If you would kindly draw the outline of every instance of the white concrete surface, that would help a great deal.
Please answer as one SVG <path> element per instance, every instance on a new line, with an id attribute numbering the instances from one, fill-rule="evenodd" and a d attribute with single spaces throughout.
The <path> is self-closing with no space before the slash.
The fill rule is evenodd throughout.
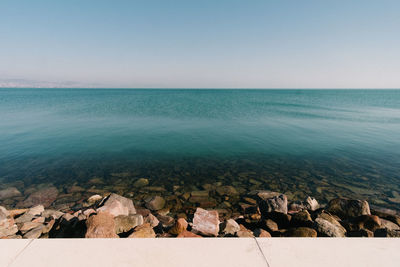
<path id="1" fill-rule="evenodd" d="M 400 238 L 396 239 L 320 238 L 316 239 L 298 238 L 214 238 L 188 239 L 166 238 L 162 239 L 49 239 L 27 240 L 0 240 L 0 267 L 20 267 L 31 266 L 50 267 L 111 266 L 183 266 L 187 267 L 206 266 L 230 267 L 237 266 L 250 266 L 254 267 L 263 266 L 275 267 L 298 266 L 322 266 L 326 267 L 335 266 L 400 266 Z"/>

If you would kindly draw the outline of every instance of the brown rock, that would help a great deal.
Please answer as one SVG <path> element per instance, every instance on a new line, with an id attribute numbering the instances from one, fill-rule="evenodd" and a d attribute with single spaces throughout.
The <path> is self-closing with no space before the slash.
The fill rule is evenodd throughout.
<path id="1" fill-rule="evenodd" d="M 86 222 L 87 230 L 85 237 L 88 238 L 116 238 L 120 237 L 115 233 L 115 226 L 114 217 L 110 213 L 104 212 L 100 212 L 96 215 L 93 215 L 88 218 Z"/>
<path id="2" fill-rule="evenodd" d="M 117 216 L 114 218 L 115 224 L 115 230 L 116 234 L 124 233 L 129 231 L 137 226 L 142 225 L 144 221 L 142 215 L 138 214 L 132 214 L 128 215 L 121 215 Z"/>
<path id="3" fill-rule="evenodd" d="M 257 237 L 271 237 L 271 234 L 267 231 L 263 229 L 258 228 L 254 230 L 254 235 Z"/>
<path id="4" fill-rule="evenodd" d="M 58 190 L 54 186 L 50 186 L 50 187 L 43 188 L 29 195 L 28 198 L 23 201 L 22 205 L 26 207 L 30 207 L 32 206 L 41 204 L 45 207 L 49 207 L 56 199 L 58 195 Z"/>
<path id="5" fill-rule="evenodd" d="M 218 212 L 214 210 L 209 211 L 201 208 L 197 208 L 195 214 L 194 214 L 192 231 L 196 233 L 197 233 L 208 236 L 218 236 L 219 228 L 219 223 L 220 225 L 219 219 Z"/>
<path id="6" fill-rule="evenodd" d="M 147 208 L 154 211 L 161 210 L 165 205 L 165 199 L 159 196 L 153 196 L 155 197 L 151 197 L 145 200 L 146 204 L 145 203 L 146 208 Z"/>
<path id="7" fill-rule="evenodd" d="M 177 236 L 179 238 L 201 238 L 201 236 L 189 231 L 186 230 L 184 231 Z"/>
<path id="8" fill-rule="evenodd" d="M 170 229 L 169 233 L 173 234 L 174 235 L 178 235 L 183 232 L 186 231 L 188 225 L 187 221 L 183 218 L 180 218 L 175 222 L 174 226 Z"/>
<path id="9" fill-rule="evenodd" d="M 159 225 L 160 222 L 153 214 L 149 213 L 144 219 L 144 223 L 149 223 L 153 228 Z"/>
<path id="10" fill-rule="evenodd" d="M 128 238 L 155 238 L 156 236 L 156 235 L 152 227 L 147 223 L 141 225 L 136 227 L 131 235 L 128 236 Z"/>
<path id="11" fill-rule="evenodd" d="M 314 229 L 306 227 L 300 227 L 298 228 L 292 228 L 285 232 L 284 235 L 287 237 L 317 237 L 317 233 Z"/>
<path id="12" fill-rule="evenodd" d="M 239 225 L 240 229 L 236 234 L 237 236 L 242 238 L 249 237 L 254 237 L 253 232 L 245 227 L 241 224 Z"/>
<path id="13" fill-rule="evenodd" d="M 224 196 L 235 196 L 239 195 L 238 191 L 232 186 L 228 185 L 224 186 L 220 186 L 216 188 L 216 191 L 219 195 Z"/>
<path id="14" fill-rule="evenodd" d="M 364 215 L 371 215 L 370 210 L 368 202 L 366 201 L 352 199 L 342 198 L 335 198 L 337 199 L 332 199 L 329 203 L 327 207 L 327 211 L 340 217 L 341 218 L 350 218 L 359 216 Z"/>
<path id="15" fill-rule="evenodd" d="M 311 216 L 307 210 L 303 210 L 293 214 L 292 213 L 292 217 L 290 223 L 293 227 L 311 227 L 313 226 L 313 222 Z"/>
<path id="16" fill-rule="evenodd" d="M 374 215 L 364 215 L 356 217 L 351 220 L 350 220 L 346 227 L 350 231 L 356 231 L 362 229 L 366 229 L 372 231 L 373 233 L 376 229 L 381 228 L 381 221 L 379 217 Z"/>
<path id="17" fill-rule="evenodd" d="M 280 230 L 279 229 L 278 224 L 272 220 L 270 219 L 266 219 L 265 222 L 265 226 L 266 226 L 268 230 L 272 231 L 272 232 Z"/>

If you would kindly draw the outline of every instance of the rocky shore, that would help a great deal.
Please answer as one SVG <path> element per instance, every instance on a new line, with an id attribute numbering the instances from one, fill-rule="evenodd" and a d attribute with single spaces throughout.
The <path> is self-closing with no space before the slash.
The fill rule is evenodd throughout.
<path id="1" fill-rule="evenodd" d="M 75 209 L 59 210 L 48 208 L 55 199 L 56 191 L 55 187 L 48 187 L 33 193 L 23 201 L 27 208 L 10 209 L 0 206 L 0 238 L 126 238 L 185 237 L 400 237 L 400 217 L 394 210 L 376 209 L 371 209 L 369 203 L 364 200 L 341 198 L 333 198 L 325 205 L 320 205 L 317 200 L 309 196 L 303 201 L 288 202 L 287 196 L 278 192 L 259 190 L 252 191 L 241 197 L 240 204 L 240 212 L 228 213 L 224 210 L 207 207 L 208 191 L 194 191 L 183 197 L 186 201 L 203 204 L 180 213 L 172 213 L 166 199 L 160 195 L 149 196 L 143 200 L 142 205 L 135 205 L 132 199 L 113 193 L 104 196 L 97 194 L 90 196 Z M 235 195 L 234 188 L 230 186 L 217 187 L 218 194 L 224 195 L 227 201 L 230 195 Z M 19 193 L 14 189 L 0 192 L 1 197 L 11 197 Z M 143 186 L 147 181 L 138 179 L 136 186 Z"/>

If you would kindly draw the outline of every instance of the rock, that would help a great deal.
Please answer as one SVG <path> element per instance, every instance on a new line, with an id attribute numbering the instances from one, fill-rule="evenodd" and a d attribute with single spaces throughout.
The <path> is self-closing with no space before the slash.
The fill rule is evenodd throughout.
<path id="1" fill-rule="evenodd" d="M 192 232 L 197 233 L 207 236 L 218 236 L 219 230 L 219 223 L 220 225 L 219 219 L 218 212 L 214 210 L 209 211 L 201 208 L 197 208 L 195 213 L 194 214 Z"/>
<path id="2" fill-rule="evenodd" d="M 357 231 L 361 229 L 366 229 L 372 231 L 373 233 L 376 229 L 381 228 L 381 221 L 379 217 L 374 215 L 363 215 L 352 219 L 348 221 L 346 225 L 344 226 L 350 231 Z"/>
<path id="3" fill-rule="evenodd" d="M 49 187 L 40 189 L 38 191 L 34 192 L 28 196 L 28 198 L 23 201 L 22 205 L 26 207 L 30 207 L 36 205 L 42 205 L 45 207 L 49 207 L 56 199 L 58 195 L 58 191 L 56 187 L 52 186 Z"/>
<path id="4" fill-rule="evenodd" d="M 292 214 L 292 217 L 290 223 L 293 227 L 311 227 L 313 226 L 313 222 L 311 216 L 307 210 L 302 210 L 302 211 Z"/>
<path id="5" fill-rule="evenodd" d="M 264 216 L 266 219 L 270 219 L 277 223 L 279 229 L 285 229 L 290 227 L 290 222 L 292 217 L 290 214 L 286 214 L 278 212 L 274 212 L 270 213 L 264 214 Z"/>
<path id="6" fill-rule="evenodd" d="M 164 216 L 169 214 L 170 213 L 170 209 L 168 208 L 164 208 L 162 209 L 157 211 L 157 214 L 164 215 Z"/>
<path id="7" fill-rule="evenodd" d="M 241 238 L 243 238 L 248 237 L 253 238 L 254 236 L 251 230 L 250 230 L 246 228 L 241 224 L 239 225 L 240 229 L 241 230 L 237 231 L 236 235 Z"/>
<path id="8" fill-rule="evenodd" d="M 0 206 L 0 238 L 6 238 L 6 237 L 15 235 L 18 232 L 18 228 L 14 221 L 14 220 L 10 215 L 10 214 L 4 207 Z"/>
<path id="9" fill-rule="evenodd" d="M 133 187 L 134 187 L 138 188 L 146 186 L 149 184 L 149 180 L 145 178 L 140 178 L 134 182 Z"/>
<path id="10" fill-rule="evenodd" d="M 265 221 L 265 225 L 269 231 L 270 230 L 272 232 L 280 230 L 279 229 L 278 224 L 272 220 L 270 219 L 266 219 Z"/>
<path id="11" fill-rule="evenodd" d="M 385 228 L 391 230 L 400 230 L 400 227 L 396 224 L 388 220 L 380 218 L 381 224 L 381 228 Z"/>
<path id="12" fill-rule="evenodd" d="M 322 211 L 319 215 L 318 213 L 318 217 L 326 220 L 335 225 L 342 227 L 342 226 L 338 220 L 337 218 L 339 217 L 334 218 L 336 217 L 324 211 Z"/>
<path id="13" fill-rule="evenodd" d="M 115 233 L 115 227 L 114 216 L 111 214 L 107 212 L 100 212 L 96 215 L 93 215 L 88 218 L 86 222 L 87 231 L 86 232 L 85 237 L 88 238 L 116 238 L 120 237 Z"/>
<path id="14" fill-rule="evenodd" d="M 267 231 L 263 229 L 258 228 L 254 230 L 254 235 L 257 237 L 271 237 L 271 234 Z"/>
<path id="15" fill-rule="evenodd" d="M 15 223 L 17 223 L 18 224 L 32 221 L 32 220 L 35 216 L 31 214 L 26 213 L 22 215 L 15 219 Z"/>
<path id="16" fill-rule="evenodd" d="M 360 230 L 348 232 L 347 235 L 349 237 L 373 237 L 374 235 L 375 234 L 371 231 L 364 229 L 360 229 Z"/>
<path id="17" fill-rule="evenodd" d="M 374 233 L 374 237 L 400 237 L 400 231 L 398 230 L 390 230 L 386 228 L 380 228 L 382 229 L 377 229 Z"/>
<path id="18" fill-rule="evenodd" d="M 59 219 L 60 217 L 64 215 L 64 213 L 56 210 L 47 209 L 42 212 L 42 216 L 46 218 L 50 218 L 50 217 L 55 219 Z"/>
<path id="19" fill-rule="evenodd" d="M 292 228 L 285 232 L 284 235 L 287 237 L 317 237 L 317 233 L 314 229 L 306 227 L 300 227 L 298 228 Z"/>
<path id="20" fill-rule="evenodd" d="M 97 212 L 107 212 L 114 216 L 134 214 L 136 214 L 136 210 L 135 208 L 132 200 L 119 195 L 113 193 L 102 201 L 102 203 L 100 203 L 101 207 L 97 209 Z"/>
<path id="21" fill-rule="evenodd" d="M 258 195 L 260 198 L 259 204 L 260 210 L 262 214 L 274 212 L 278 212 L 280 213 L 287 214 L 288 208 L 288 204 L 286 195 L 282 194 L 276 195 L 274 194 L 277 192 L 272 192 L 268 193 L 264 193 L 264 194 L 259 193 Z"/>
<path id="22" fill-rule="evenodd" d="M 32 229 L 37 228 L 37 227 L 42 225 L 42 223 L 32 222 L 26 222 L 20 225 L 19 229 L 23 234 L 31 230 Z"/>
<path id="23" fill-rule="evenodd" d="M 136 227 L 131 235 L 128 236 L 128 238 L 155 238 L 156 236 L 156 235 L 152 227 L 147 223 L 141 225 Z"/>
<path id="24" fill-rule="evenodd" d="M 186 230 L 187 231 L 184 231 L 177 236 L 179 238 L 201 238 L 201 236 L 194 233 Z"/>
<path id="25" fill-rule="evenodd" d="M 76 193 L 85 191 L 85 189 L 83 187 L 75 185 L 73 185 L 67 189 L 67 192 L 70 193 Z"/>
<path id="26" fill-rule="evenodd" d="M 41 213 L 44 212 L 44 206 L 42 205 L 37 205 L 31 208 L 27 211 L 27 214 L 30 214 L 36 216 L 43 214 Z"/>
<path id="27" fill-rule="evenodd" d="M 322 236 L 333 237 L 345 237 L 346 232 L 345 228 L 339 225 L 334 224 L 327 220 L 320 217 L 319 217 L 315 219 L 315 228 Z"/>
<path id="28" fill-rule="evenodd" d="M 186 231 L 188 224 L 188 222 L 183 218 L 178 218 L 173 227 L 170 229 L 169 233 L 174 235 L 178 235 L 183 232 Z"/>
<path id="29" fill-rule="evenodd" d="M 133 214 L 129 215 L 121 215 L 117 216 L 114 218 L 115 224 L 115 230 L 116 234 L 124 233 L 129 231 L 137 226 L 142 225 L 144 221 L 142 215 L 138 214 Z"/>
<path id="30" fill-rule="evenodd" d="M 28 239 L 36 239 L 40 237 L 42 233 L 42 231 L 44 227 L 43 225 L 40 225 L 27 232 L 23 235 L 23 238 Z"/>
<path id="31" fill-rule="evenodd" d="M 27 209 L 12 209 L 14 210 L 9 210 L 10 216 L 14 218 L 17 216 L 19 216 L 27 212 L 29 210 Z"/>
<path id="32" fill-rule="evenodd" d="M 45 234 L 51 231 L 51 230 L 55 223 L 55 219 L 54 218 L 52 219 L 43 227 L 42 232 L 44 234 Z"/>
<path id="33" fill-rule="evenodd" d="M 209 196 L 209 191 L 204 190 L 202 191 L 192 191 L 190 194 L 191 197 L 197 197 L 202 198 L 200 197 L 208 198 Z"/>
<path id="34" fill-rule="evenodd" d="M 173 217 L 165 215 L 158 215 L 157 217 L 158 219 L 161 223 L 163 227 L 167 228 L 173 226 L 175 221 Z"/>
<path id="35" fill-rule="evenodd" d="M 228 185 L 224 186 L 220 186 L 216 188 L 216 191 L 219 195 L 224 196 L 235 196 L 239 195 L 238 191 L 232 186 Z"/>
<path id="36" fill-rule="evenodd" d="M 318 209 L 319 208 L 319 204 L 317 200 L 316 199 L 309 196 L 308 196 L 305 201 L 305 205 L 308 210 L 314 211 Z"/>
<path id="37" fill-rule="evenodd" d="M 144 201 L 146 202 L 145 206 L 149 209 L 154 211 L 160 210 L 164 207 L 165 203 L 165 199 L 159 196 L 156 196 L 148 198 Z"/>
<path id="38" fill-rule="evenodd" d="M 144 223 L 149 223 L 153 228 L 159 225 L 160 222 L 153 214 L 149 213 L 144 219 Z"/>
<path id="39" fill-rule="evenodd" d="M 341 218 L 348 218 L 355 217 L 363 215 L 371 215 L 369 205 L 367 201 L 358 200 L 342 198 L 335 198 L 337 199 L 332 199 L 329 203 L 327 207 L 327 211 L 340 217 Z"/>
<path id="40" fill-rule="evenodd" d="M 83 215 L 85 215 L 87 217 L 94 213 L 95 213 L 97 212 L 93 209 L 88 209 L 83 211 Z"/>
<path id="41" fill-rule="evenodd" d="M 228 219 L 225 224 L 224 231 L 223 229 L 224 234 L 229 235 L 235 235 L 236 233 L 237 232 L 241 230 L 240 226 L 239 225 L 236 221 L 232 219 Z"/>
<path id="42" fill-rule="evenodd" d="M 87 202 L 89 206 L 93 205 L 98 202 L 102 200 L 104 198 L 100 195 L 96 194 L 97 195 L 93 195 L 87 199 Z"/>
<path id="43" fill-rule="evenodd" d="M 376 208 L 373 210 L 371 210 L 371 214 L 374 215 L 376 215 L 382 219 L 382 218 L 386 220 L 390 221 L 400 226 L 400 217 L 395 214 L 395 211 L 390 210 L 386 209 L 378 210 Z"/>
<path id="44" fill-rule="evenodd" d="M 20 191 L 15 187 L 11 187 L 1 190 L 0 191 L 0 200 L 9 199 L 20 196 L 22 195 Z"/>

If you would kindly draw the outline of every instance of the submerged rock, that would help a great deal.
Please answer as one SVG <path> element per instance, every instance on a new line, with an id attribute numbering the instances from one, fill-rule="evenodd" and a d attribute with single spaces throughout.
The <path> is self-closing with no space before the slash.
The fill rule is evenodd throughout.
<path id="1" fill-rule="evenodd" d="M 36 191 L 31 194 L 23 201 L 22 205 L 26 207 L 30 207 L 36 205 L 42 205 L 45 207 L 49 207 L 56 199 L 58 195 L 58 191 L 56 187 L 52 186 L 44 188 L 43 188 Z"/>
<path id="2" fill-rule="evenodd" d="M 371 214 L 368 202 L 364 200 L 359 200 L 343 198 L 335 198 L 337 199 L 332 199 L 328 204 L 327 208 L 326 208 L 329 212 L 338 216 L 341 218 L 348 218 L 355 217 L 363 215 L 371 215 Z"/>
<path id="3" fill-rule="evenodd" d="M 136 214 L 136 210 L 135 208 L 132 200 L 119 195 L 113 193 L 102 201 L 101 206 L 101 207 L 97 209 L 97 212 L 107 212 L 114 216 L 124 215 L 126 216 L 130 214 Z"/>
<path id="4" fill-rule="evenodd" d="M 201 208 L 197 208 L 195 213 L 194 214 L 192 230 L 193 232 L 208 236 L 218 236 L 219 228 L 219 223 L 220 225 L 219 219 L 218 212 L 214 210 L 209 211 Z"/>
<path id="5" fill-rule="evenodd" d="M 145 200 L 146 204 L 145 203 L 146 208 L 147 208 L 154 211 L 161 210 L 165 205 L 165 199 L 159 196 L 153 196 L 155 197 L 150 197 Z"/>
<path id="6" fill-rule="evenodd" d="M 120 237 L 115 233 L 115 227 L 114 216 L 107 212 L 99 212 L 97 215 L 93 215 L 88 218 L 86 222 L 87 231 L 86 232 L 85 237 L 88 238 L 116 238 Z"/>
<path id="7" fill-rule="evenodd" d="M 238 191 L 232 186 L 228 185 L 224 186 L 220 186 L 216 188 L 216 191 L 219 195 L 224 196 L 235 196 L 239 195 Z"/>
<path id="8" fill-rule="evenodd" d="M 133 183 L 133 187 L 138 187 L 136 188 L 147 186 L 149 184 L 149 180 L 145 178 L 140 178 Z"/>
<path id="9" fill-rule="evenodd" d="M 11 187 L 1 190 L 0 191 L 0 200 L 8 199 L 16 197 L 22 196 L 21 192 L 15 187 Z"/>

